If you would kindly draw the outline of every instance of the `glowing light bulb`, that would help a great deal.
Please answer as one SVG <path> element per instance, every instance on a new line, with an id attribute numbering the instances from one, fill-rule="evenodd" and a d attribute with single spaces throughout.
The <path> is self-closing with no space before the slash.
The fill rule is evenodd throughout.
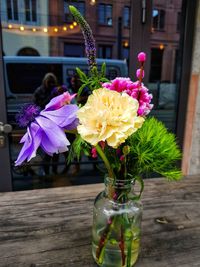
<path id="1" fill-rule="evenodd" d="M 162 44 L 161 43 L 159 47 L 161 51 L 162 50 L 164 49 L 164 45 Z"/>
<path id="2" fill-rule="evenodd" d="M 91 0 L 90 3 L 90 5 L 95 5 L 96 4 L 96 0 Z"/>
<path id="3" fill-rule="evenodd" d="M 128 47 L 129 46 L 129 42 L 127 41 L 124 42 L 124 47 Z"/>
<path id="4" fill-rule="evenodd" d="M 33 28 L 32 31 L 35 32 L 36 32 L 36 28 Z"/>
<path id="5" fill-rule="evenodd" d="M 67 27 L 65 25 L 63 28 L 64 31 L 67 31 Z"/>
<path id="6" fill-rule="evenodd" d="M 54 28 L 54 32 L 58 32 L 58 28 Z"/>
<path id="7" fill-rule="evenodd" d="M 24 27 L 22 26 L 20 26 L 20 31 L 24 31 Z"/>
<path id="8" fill-rule="evenodd" d="M 73 29 L 75 27 L 72 25 L 70 25 L 70 29 Z"/>
<path id="9" fill-rule="evenodd" d="M 45 28 L 42 30 L 46 33 L 49 31 L 47 30 L 49 29 Z"/>
<path id="10" fill-rule="evenodd" d="M 73 25 L 76 26 L 77 26 L 77 22 L 73 22 Z"/>
<path id="11" fill-rule="evenodd" d="M 8 26 L 9 29 L 12 29 L 13 27 L 10 23 Z"/>

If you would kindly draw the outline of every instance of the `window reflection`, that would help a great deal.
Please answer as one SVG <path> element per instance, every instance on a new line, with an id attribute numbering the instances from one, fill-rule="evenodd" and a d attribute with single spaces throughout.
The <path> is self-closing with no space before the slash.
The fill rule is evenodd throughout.
<path id="1" fill-rule="evenodd" d="M 7 16 L 8 20 L 17 21 L 18 19 L 18 0 L 7 0 Z"/>
<path id="2" fill-rule="evenodd" d="M 132 8 L 132 3 L 137 1 L 125 0 L 116 1 L 74 0 L 1 0 L 0 4 L 4 55 L 6 88 L 7 96 L 8 120 L 14 123 L 16 113 L 22 103 L 30 101 L 32 94 L 40 84 L 46 73 L 51 72 L 55 74 L 61 84 L 65 84 L 70 87 L 72 78 L 75 74 L 75 67 L 78 66 L 87 74 L 87 60 L 81 61 L 80 57 L 85 57 L 85 51 L 83 37 L 80 29 L 69 12 L 69 5 L 75 5 L 91 26 L 96 40 L 97 57 L 104 59 L 111 59 L 112 64 L 107 64 L 107 77 L 113 79 L 117 76 L 128 76 L 127 69 L 115 64 L 115 59 L 124 59 L 123 67 L 128 63 L 134 52 L 138 53 L 142 46 L 151 52 L 148 54 L 149 66 L 145 66 L 145 76 L 147 86 L 153 95 L 154 110 L 150 113 L 165 123 L 170 131 L 175 131 L 176 125 L 176 108 L 178 99 L 177 76 L 179 52 L 179 40 L 182 29 L 181 19 L 182 15 L 181 11 L 182 0 L 163 1 L 153 0 L 152 17 L 145 21 L 148 25 L 142 24 L 140 20 L 136 26 L 131 23 L 136 13 L 140 11 L 140 6 L 137 11 Z M 39 152 L 37 158 L 29 165 L 20 170 L 14 170 L 15 183 L 18 184 L 17 179 L 21 179 L 25 173 L 32 179 L 31 175 L 37 178 L 43 179 L 41 164 L 44 156 Z M 130 38 L 134 27 L 144 27 L 152 30 L 145 44 L 141 37 L 143 33 L 139 30 L 132 42 Z M 18 142 L 23 132 L 16 128 L 13 137 L 13 162 L 16 158 L 16 152 L 19 147 Z M 90 160 L 83 158 L 80 170 L 94 170 Z M 58 173 L 64 171 L 65 157 L 61 156 L 59 162 Z M 131 44 L 138 38 L 142 42 L 134 46 Z M 135 70 L 131 67 L 129 72 L 134 75 Z M 41 186 L 40 179 L 36 186 L 29 183 L 34 187 Z M 51 181 L 47 181 L 44 186 L 48 185 L 52 186 Z"/>
<path id="3" fill-rule="evenodd" d="M 161 9 L 160 10 L 158 9 L 154 9 L 153 12 L 153 28 L 156 30 L 163 30 L 165 27 L 165 10 Z"/>
<path id="4" fill-rule="evenodd" d="M 99 4 L 99 8 L 98 19 L 99 24 L 105 25 L 112 26 L 112 5 L 108 4 Z"/>
<path id="5" fill-rule="evenodd" d="M 124 7 L 123 18 L 123 23 L 124 27 L 130 27 L 130 7 L 126 6 Z"/>
<path id="6" fill-rule="evenodd" d="M 72 22 L 73 20 L 73 18 L 69 10 L 69 5 L 72 5 L 76 7 L 83 16 L 85 16 L 85 2 L 83 1 L 74 1 L 64 0 L 64 18 L 65 22 Z"/>
<path id="7" fill-rule="evenodd" d="M 31 22 L 36 22 L 37 18 L 37 13 L 36 4 L 37 4 L 36 0 L 25 0 L 25 15 L 26 21 Z"/>

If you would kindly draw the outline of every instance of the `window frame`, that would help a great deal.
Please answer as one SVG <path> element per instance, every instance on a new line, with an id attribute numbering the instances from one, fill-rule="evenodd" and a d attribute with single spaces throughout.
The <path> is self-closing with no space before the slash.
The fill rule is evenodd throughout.
<path id="1" fill-rule="evenodd" d="M 15 22 L 19 21 L 19 1 L 17 0 L 7 0 L 6 3 L 6 12 L 7 20 L 10 22 Z M 8 1 L 10 1 L 11 11 L 11 17 L 13 18 L 9 18 L 8 11 Z M 16 11 L 14 10 L 15 4 L 14 6 L 14 1 L 16 1 L 16 5 L 17 9 Z M 17 18 L 15 18 L 15 13 L 17 16 Z"/>
<path id="2" fill-rule="evenodd" d="M 166 13 L 164 9 L 160 8 L 160 9 L 155 7 L 152 11 L 152 28 L 156 31 L 165 31 L 165 28 L 166 24 L 165 26 Z M 155 10 L 158 11 L 158 21 L 156 27 L 154 27 L 154 20 L 155 16 L 153 16 L 153 13 Z M 162 24 L 161 19 L 161 15 L 162 11 L 164 15 L 163 18 L 163 27 L 161 27 L 161 22 Z"/>
<path id="3" fill-rule="evenodd" d="M 98 25 L 103 26 L 109 27 L 113 27 L 113 6 L 112 4 L 100 3 L 98 6 Z M 107 11 L 108 13 L 107 8 L 110 7 L 111 7 L 111 24 L 108 24 L 110 23 L 106 20 L 110 17 L 107 16 Z M 104 15 L 103 23 L 100 19 L 100 9 L 101 5 L 103 8 L 103 17 Z"/>
<path id="4" fill-rule="evenodd" d="M 78 1 L 73 1 L 63 0 L 63 14 L 64 12 L 63 16 L 63 20 L 65 23 L 69 23 L 73 22 L 73 18 L 69 10 L 69 4 L 75 6 L 79 11 L 83 17 L 85 17 L 86 11 L 86 5 L 85 1 L 81 1 L 77 2 Z M 79 5 L 81 5 L 82 3 L 83 7 L 84 8 L 80 8 Z M 83 11 L 83 12 L 81 11 L 82 9 Z"/>
<path id="5" fill-rule="evenodd" d="M 128 28 L 129 30 L 130 26 L 131 14 L 131 7 L 129 6 L 124 6 L 123 13 L 123 26 L 124 28 Z M 125 12 L 126 8 L 128 11 L 128 22 L 129 23 L 125 24 Z"/>
<path id="6" fill-rule="evenodd" d="M 102 57 L 99 56 L 99 52 L 98 55 L 99 58 L 108 59 L 112 59 L 113 53 L 113 45 L 107 44 L 99 44 L 98 47 L 98 51 L 100 51 L 101 47 L 103 49 L 102 56 Z M 110 55 L 112 56 L 108 57 L 104 57 L 104 54 L 106 54 L 106 49 L 109 48 L 110 48 Z"/>
<path id="7" fill-rule="evenodd" d="M 38 2 L 37 0 L 34 0 L 35 2 L 35 14 L 36 18 L 37 19 L 33 20 L 33 0 L 28 0 L 24 0 L 24 17 L 25 21 L 27 24 L 31 24 L 33 25 L 37 24 L 38 18 L 37 8 Z M 31 20 L 27 20 L 27 16 L 26 18 L 27 14 L 26 3 L 27 1 L 29 5 L 30 19 Z"/>

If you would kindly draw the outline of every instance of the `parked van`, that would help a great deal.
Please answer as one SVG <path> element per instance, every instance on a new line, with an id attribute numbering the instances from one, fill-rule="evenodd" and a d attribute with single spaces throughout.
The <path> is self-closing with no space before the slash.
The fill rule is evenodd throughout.
<path id="1" fill-rule="evenodd" d="M 41 85 L 42 80 L 46 73 L 51 72 L 55 74 L 58 79 L 59 84 L 63 84 L 68 85 L 69 77 L 72 77 L 76 72 L 75 68 L 78 67 L 86 73 L 88 72 L 87 58 L 53 57 L 39 57 L 4 56 L 4 61 L 5 81 L 7 102 L 8 116 L 8 122 L 14 122 L 15 113 L 16 114 L 23 103 L 30 102 L 35 89 Z M 97 59 L 97 64 L 99 68 L 105 61 L 107 68 L 106 75 L 108 79 L 113 79 L 118 76 L 126 77 L 128 75 L 128 71 L 126 61 L 120 60 Z"/>

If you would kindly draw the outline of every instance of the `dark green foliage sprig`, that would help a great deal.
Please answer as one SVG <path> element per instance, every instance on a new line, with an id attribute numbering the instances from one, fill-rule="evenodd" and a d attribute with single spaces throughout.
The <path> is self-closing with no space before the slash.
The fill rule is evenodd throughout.
<path id="1" fill-rule="evenodd" d="M 78 96 L 80 96 L 82 92 L 85 87 L 89 88 L 91 91 L 101 88 L 102 86 L 101 84 L 105 82 L 109 82 L 109 81 L 106 77 L 105 79 L 106 73 L 106 66 L 105 62 L 104 62 L 101 67 L 101 69 L 102 70 L 98 71 L 97 67 L 93 67 L 90 72 L 88 76 L 81 70 L 82 69 L 76 68 L 76 70 L 82 84 L 78 91 Z"/>
<path id="2" fill-rule="evenodd" d="M 86 155 L 86 156 L 90 156 L 91 147 L 87 142 L 83 140 L 79 134 L 77 134 L 75 139 L 71 145 L 69 152 L 67 162 L 68 160 L 68 163 L 72 162 L 75 159 L 80 160 L 82 153 Z"/>
<path id="3" fill-rule="evenodd" d="M 152 117 L 147 119 L 139 130 L 128 138 L 127 143 L 130 147 L 130 153 L 128 157 L 128 172 L 133 175 L 144 174 L 149 174 L 155 172 L 171 180 L 179 180 L 182 176 L 181 171 L 176 167 L 177 161 L 181 159 L 181 153 L 176 141 L 175 135 L 173 133 L 169 133 L 163 123 Z"/>

